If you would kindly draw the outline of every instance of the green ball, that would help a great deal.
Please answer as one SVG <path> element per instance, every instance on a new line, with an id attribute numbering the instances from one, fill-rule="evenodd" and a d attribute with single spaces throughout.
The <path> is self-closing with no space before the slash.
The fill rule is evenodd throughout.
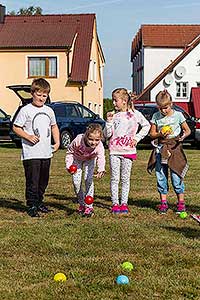
<path id="1" fill-rule="evenodd" d="M 122 268 L 129 271 L 132 271 L 134 267 L 133 268 L 133 264 L 127 261 L 126 261 L 122 263 Z"/>
<path id="2" fill-rule="evenodd" d="M 179 215 L 181 219 L 185 219 L 188 215 L 187 216 L 187 212 L 181 212 Z"/>

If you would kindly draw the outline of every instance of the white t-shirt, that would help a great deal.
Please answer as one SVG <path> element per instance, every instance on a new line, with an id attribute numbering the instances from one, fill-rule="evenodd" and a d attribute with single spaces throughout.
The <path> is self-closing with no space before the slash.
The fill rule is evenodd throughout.
<path id="1" fill-rule="evenodd" d="M 37 144 L 33 144 L 26 140 L 22 138 L 22 153 L 21 158 L 22 160 L 33 159 L 37 159 L 50 158 L 52 157 L 51 138 L 51 126 L 56 124 L 56 120 L 54 112 L 51 108 L 45 105 L 41 107 L 37 107 L 32 104 L 29 104 L 23 107 L 22 107 L 17 116 L 14 122 L 14 125 L 22 127 L 24 131 L 31 135 L 37 135 L 40 139 Z"/>

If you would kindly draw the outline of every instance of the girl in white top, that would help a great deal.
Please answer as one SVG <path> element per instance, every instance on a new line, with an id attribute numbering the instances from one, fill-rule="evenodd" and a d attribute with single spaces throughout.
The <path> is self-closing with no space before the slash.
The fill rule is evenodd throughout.
<path id="1" fill-rule="evenodd" d="M 109 139 L 111 179 L 110 186 L 111 187 L 112 213 L 116 214 L 123 213 L 128 213 L 128 198 L 130 187 L 130 178 L 132 165 L 132 161 L 136 159 L 136 144 L 147 135 L 150 128 L 150 124 L 142 114 L 134 108 L 131 102 L 131 98 L 128 92 L 125 88 L 117 88 L 112 93 L 113 104 L 116 112 L 108 112 L 106 125 L 104 131 L 105 138 Z M 121 204 L 119 200 L 119 183 L 121 179 Z M 138 133 L 139 124 L 141 128 Z"/>

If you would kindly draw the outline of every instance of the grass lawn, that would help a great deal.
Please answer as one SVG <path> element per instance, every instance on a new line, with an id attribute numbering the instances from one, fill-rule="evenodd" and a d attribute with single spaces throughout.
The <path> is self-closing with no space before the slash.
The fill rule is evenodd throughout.
<path id="1" fill-rule="evenodd" d="M 83 300 L 93 299 L 97 300 L 154 299 L 165 300 L 200 299 L 200 225 L 189 217 L 183 220 L 174 213 L 176 199 L 171 187 L 169 195 L 170 211 L 165 215 L 159 215 L 155 209 L 158 202 L 158 195 L 156 189 L 155 175 L 149 175 L 146 171 L 146 165 L 151 150 L 145 149 L 138 149 L 138 159 L 135 163 L 132 172 L 132 183 L 129 204 L 131 212 L 127 217 L 114 216 L 110 215 L 109 167 L 107 163 L 107 175 L 99 181 L 95 180 L 95 216 L 91 218 L 82 218 L 76 214 L 76 204 L 72 202 L 74 195 L 70 175 L 66 174 L 64 165 L 65 151 L 61 150 L 52 158 L 51 174 L 45 200 L 53 212 L 38 219 L 32 219 L 26 214 L 24 196 L 24 176 L 22 164 L 19 158 L 20 150 L 15 148 L 12 144 L 0 144 L 0 164 L 1 168 L 0 187 L 0 300 L 39 300 L 43 299 L 48 300 L 70 299 Z M 186 148 L 186 152 L 190 167 L 185 180 L 186 188 L 185 196 L 189 213 L 193 212 L 200 213 L 200 150 Z M 130 285 L 116 285 L 115 280 L 119 274 L 127 275 L 130 281 Z M 131 261 L 134 265 L 134 270 L 130 272 L 123 271 L 120 265 L 124 261 Z M 62 272 L 66 274 L 68 280 L 62 283 L 53 281 L 56 272 Z"/>

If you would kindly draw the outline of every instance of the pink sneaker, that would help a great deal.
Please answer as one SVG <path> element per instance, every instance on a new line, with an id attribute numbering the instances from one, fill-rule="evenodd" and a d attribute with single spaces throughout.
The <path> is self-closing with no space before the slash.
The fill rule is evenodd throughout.
<path id="1" fill-rule="evenodd" d="M 111 209 L 111 213 L 115 214 L 119 214 L 121 211 L 120 210 L 120 206 L 118 204 L 114 204 Z"/>
<path id="2" fill-rule="evenodd" d="M 161 202 L 161 203 L 158 207 L 158 209 L 161 214 L 165 214 L 167 212 L 168 208 L 167 202 Z"/>
<path id="3" fill-rule="evenodd" d="M 84 205 L 79 205 L 78 209 L 77 210 L 78 213 L 80 214 L 84 213 L 85 207 Z"/>
<path id="4" fill-rule="evenodd" d="M 122 204 L 120 207 L 120 213 L 122 213 L 127 214 L 129 211 L 128 206 L 126 204 Z"/>
<path id="5" fill-rule="evenodd" d="M 179 214 L 182 212 L 185 212 L 186 211 L 185 204 L 183 201 L 182 202 L 178 202 L 177 205 L 177 209 L 176 213 Z"/>
<path id="6" fill-rule="evenodd" d="M 84 212 L 83 215 L 83 216 L 87 217 L 91 217 L 94 213 L 94 211 L 93 207 L 86 207 Z"/>

